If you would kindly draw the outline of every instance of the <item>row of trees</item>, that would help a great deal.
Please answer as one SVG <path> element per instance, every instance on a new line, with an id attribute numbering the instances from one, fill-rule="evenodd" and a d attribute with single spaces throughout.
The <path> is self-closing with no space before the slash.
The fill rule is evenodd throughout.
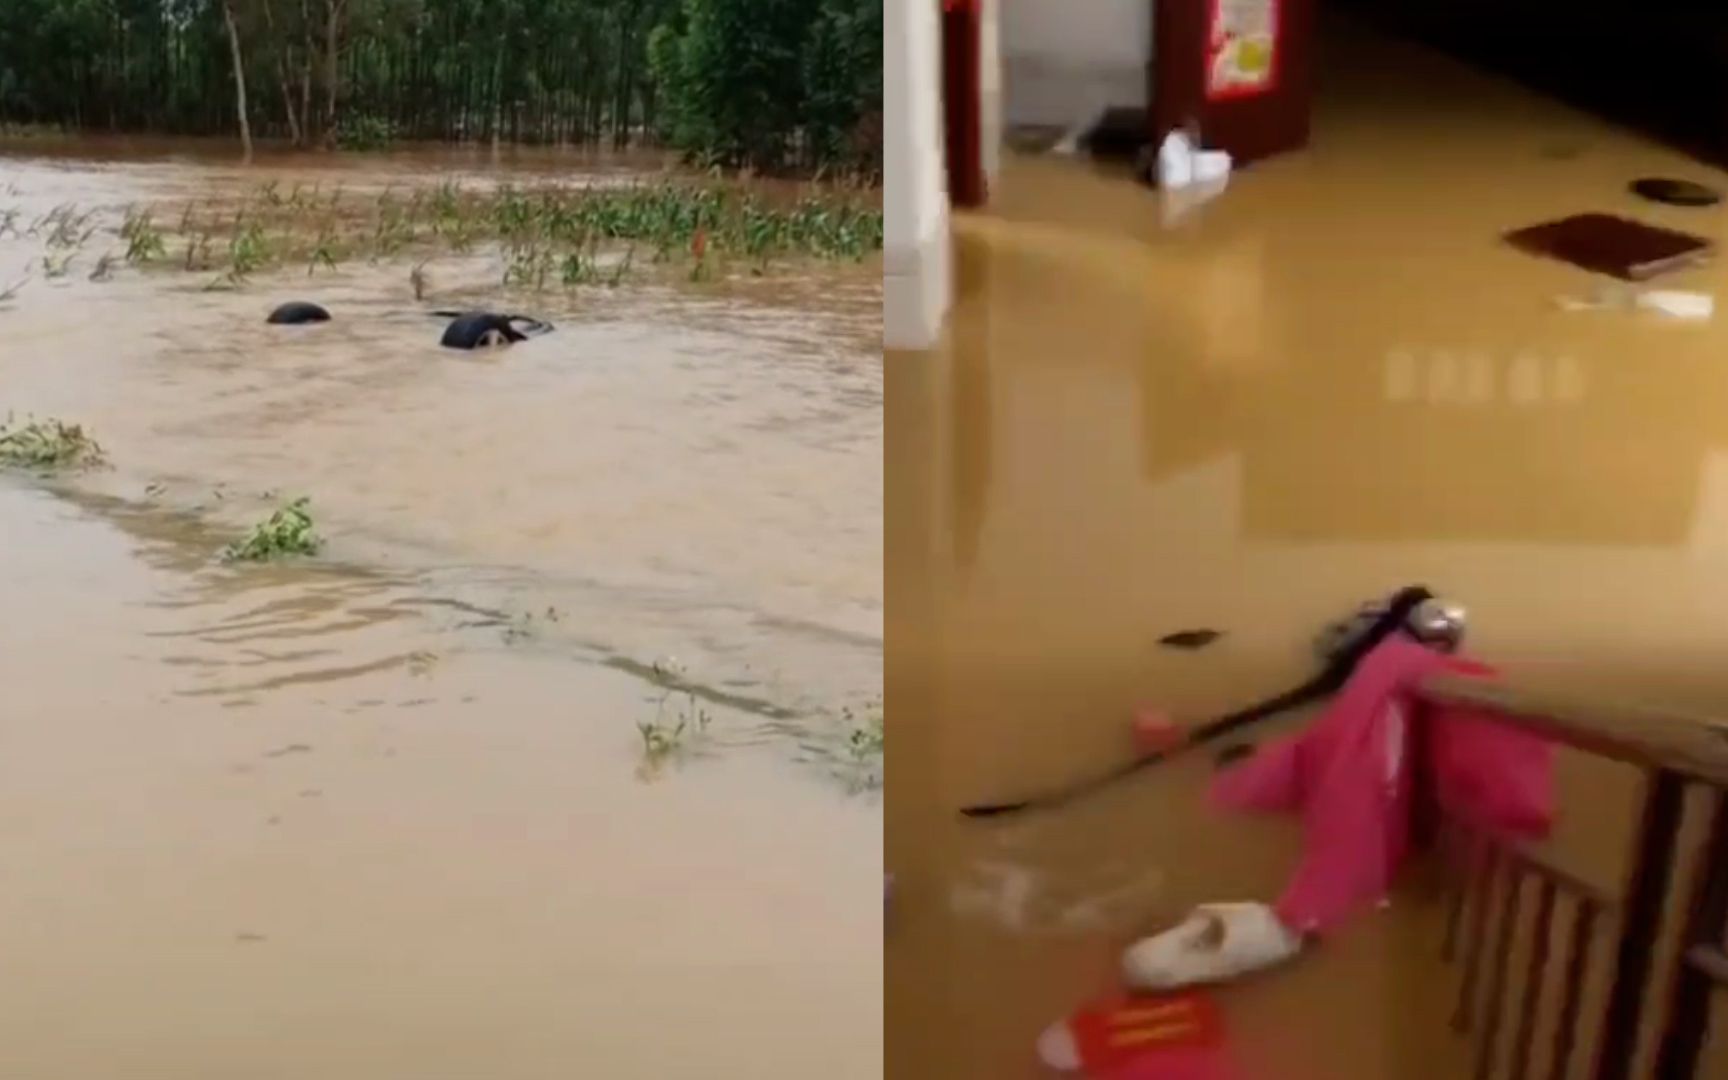
<path id="1" fill-rule="evenodd" d="M 201 134 L 238 130 L 249 144 L 253 132 L 307 146 L 366 145 L 390 138 L 625 144 L 657 137 L 703 161 L 773 170 L 836 167 L 879 169 L 882 0 L 0 0 L 0 122 L 74 128 Z"/>

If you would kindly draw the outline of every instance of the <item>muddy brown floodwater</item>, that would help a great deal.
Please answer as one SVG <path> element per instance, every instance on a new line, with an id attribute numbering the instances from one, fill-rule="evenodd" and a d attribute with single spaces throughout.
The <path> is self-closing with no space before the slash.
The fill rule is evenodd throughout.
<path id="1" fill-rule="evenodd" d="M 1638 138 L 1396 42 L 1331 34 L 1312 150 L 1248 170 L 1196 219 L 1164 227 L 1157 196 L 1111 168 L 1036 156 L 1009 159 L 988 213 L 957 220 L 958 301 L 947 342 L 935 353 L 888 358 L 887 689 L 895 720 L 887 822 L 888 861 L 899 887 L 887 948 L 889 1074 L 899 1080 L 998 1080 L 1038 1076 L 1031 1045 L 1041 1027 L 1111 984 L 1120 947 L 1201 902 L 1273 896 L 1295 855 L 1288 823 L 1216 819 L 1199 808 L 1206 763 L 1178 763 L 1061 811 L 984 824 L 960 820 L 956 807 L 1033 792 L 1123 760 L 1133 707 L 1151 702 L 1189 719 L 1258 699 L 1312 671 L 1311 639 L 1324 622 L 1404 583 L 1421 582 L 1469 607 L 1471 648 L 1522 682 L 1728 713 L 1728 318 L 1685 324 L 1642 313 L 1564 310 L 1556 298 L 1590 290 L 1585 274 L 1505 249 L 1502 231 L 1572 213 L 1607 210 L 1728 240 L 1724 215 L 1643 204 L 1624 189 L 1638 175 L 1690 176 L 1720 187 L 1728 177 Z M 1431 906 L 1403 897 L 1319 954 L 1219 995 L 1250 1080 L 1447 1080 L 1471 1074 L 1463 1044 L 1445 1031 L 1454 978 L 1440 967 Z M 1612 887 L 1630 821 L 1630 777 L 1566 761 L 1562 863 Z M 1195 653 L 1159 648 L 1159 636 L 1190 627 L 1219 627 L 1227 636 Z M 1672 286 L 1728 294 L 1728 269 L 1721 264 L 1674 275 Z"/>
<path id="2" fill-rule="evenodd" d="M 0 894 L 0 1076 L 52 1080 L 105 1076 L 301 1080 L 880 1076 L 880 808 L 847 753 L 842 708 L 868 708 L 881 682 L 880 265 L 784 268 L 739 285 L 655 285 L 500 297 L 495 255 L 432 263 L 426 305 L 414 303 L 406 263 L 260 276 L 240 291 L 204 291 L 205 276 L 125 269 L 105 283 L 86 280 L 99 251 L 125 248 L 104 230 L 62 280 L 35 279 L 0 309 L 0 409 L 86 424 L 114 466 L 64 483 L 0 475 L 0 850 L 7 870 Z M 126 208 L 234 198 L 264 180 L 364 187 L 443 179 L 630 179 L 652 164 L 545 154 L 264 157 L 240 170 L 216 143 L 34 142 L 0 145 L 0 202 L 26 221 L 66 202 L 99 209 L 110 231 Z M 310 495 L 327 552 L 301 564 L 226 567 L 216 551 L 284 497 Z M 557 332 L 486 358 L 439 350 L 439 324 L 418 309 L 490 300 L 551 319 Z M 636 725 L 658 710 L 651 665 L 674 656 L 693 696 L 673 695 L 667 716 L 700 708 L 714 717 L 695 754 L 645 773 Z M 293 296 L 319 300 L 338 315 L 326 326 L 266 327 L 264 313 Z M 0 288 L 43 255 L 40 238 L 0 235 Z"/>

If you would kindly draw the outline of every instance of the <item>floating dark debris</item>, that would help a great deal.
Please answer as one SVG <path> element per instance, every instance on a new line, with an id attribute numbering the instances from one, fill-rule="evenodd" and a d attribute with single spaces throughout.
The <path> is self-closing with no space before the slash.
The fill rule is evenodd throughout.
<path id="1" fill-rule="evenodd" d="M 1641 281 L 1665 272 L 1706 260 L 1714 253 L 1714 245 L 1703 237 L 1656 227 L 1607 214 L 1588 212 L 1508 232 L 1506 242 L 1526 253 L 1561 260 L 1590 271 L 1629 281 Z"/>
<path id="2" fill-rule="evenodd" d="M 1178 631 L 1165 635 L 1158 639 L 1160 645 L 1170 648 L 1189 650 L 1196 650 L 1210 645 L 1223 636 L 1223 631 L 1206 628 L 1197 628 Z"/>
<path id="3" fill-rule="evenodd" d="M 1655 177 L 1646 177 L 1635 180 L 1629 185 L 1632 192 L 1646 199 L 1668 205 L 1695 207 L 1711 206 L 1720 202 L 1722 198 L 1721 192 L 1704 184 L 1682 179 Z"/>

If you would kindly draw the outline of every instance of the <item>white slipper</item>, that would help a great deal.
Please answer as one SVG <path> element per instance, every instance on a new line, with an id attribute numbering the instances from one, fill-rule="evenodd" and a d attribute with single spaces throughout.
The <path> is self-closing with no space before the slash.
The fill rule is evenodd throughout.
<path id="1" fill-rule="evenodd" d="M 1123 953 L 1122 966 L 1126 983 L 1135 989 L 1163 991 L 1200 983 L 1216 983 L 1279 964 L 1295 956 L 1301 949 L 1302 939 L 1281 923 L 1270 907 L 1260 902 L 1202 904 L 1179 926 L 1134 944 Z"/>
<path id="2" fill-rule="evenodd" d="M 1064 1020 L 1053 1024 L 1040 1034 L 1036 1046 L 1039 1058 L 1049 1068 L 1064 1072 L 1074 1072 L 1079 1070 L 1082 1064 L 1077 1043 L 1068 1022 Z"/>

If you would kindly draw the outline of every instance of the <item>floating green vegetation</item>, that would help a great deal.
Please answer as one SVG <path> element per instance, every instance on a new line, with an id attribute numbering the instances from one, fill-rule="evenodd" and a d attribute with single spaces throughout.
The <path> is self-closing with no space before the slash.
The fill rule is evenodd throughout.
<path id="1" fill-rule="evenodd" d="M 884 713 L 879 703 L 864 709 L 860 715 L 849 708 L 841 710 L 848 729 L 847 742 L 848 751 L 855 760 L 863 762 L 880 759 L 884 756 L 885 742 Z"/>
<path id="2" fill-rule="evenodd" d="M 840 710 L 845 730 L 846 768 L 840 771 L 840 775 L 856 792 L 881 788 L 884 776 L 885 754 L 884 712 L 880 700 L 856 710 L 849 707 Z"/>
<path id="3" fill-rule="evenodd" d="M 87 468 L 101 464 L 105 459 L 101 446 L 78 425 L 67 424 L 57 419 L 29 420 L 17 425 L 9 414 L 4 424 L 0 424 L 0 466 L 38 470 Z"/>
<path id="4" fill-rule="evenodd" d="M 558 623 L 562 617 L 556 607 L 548 606 L 543 614 L 537 616 L 533 612 L 507 617 L 503 623 L 502 638 L 507 645 L 534 639 L 539 635 L 541 626 Z"/>
<path id="5" fill-rule="evenodd" d="M 266 520 L 258 524 L 245 540 L 230 545 L 221 553 L 226 561 L 267 561 L 286 556 L 317 554 L 322 545 L 322 539 L 315 533 L 309 498 L 301 497 L 278 509 Z"/>
<path id="6" fill-rule="evenodd" d="M 662 692 L 656 704 L 655 716 L 638 721 L 636 726 L 642 743 L 642 763 L 646 774 L 652 774 L 669 761 L 687 753 L 697 741 L 706 735 L 713 717 L 685 681 L 682 668 L 670 661 L 656 661 L 651 668 L 651 676 Z"/>

